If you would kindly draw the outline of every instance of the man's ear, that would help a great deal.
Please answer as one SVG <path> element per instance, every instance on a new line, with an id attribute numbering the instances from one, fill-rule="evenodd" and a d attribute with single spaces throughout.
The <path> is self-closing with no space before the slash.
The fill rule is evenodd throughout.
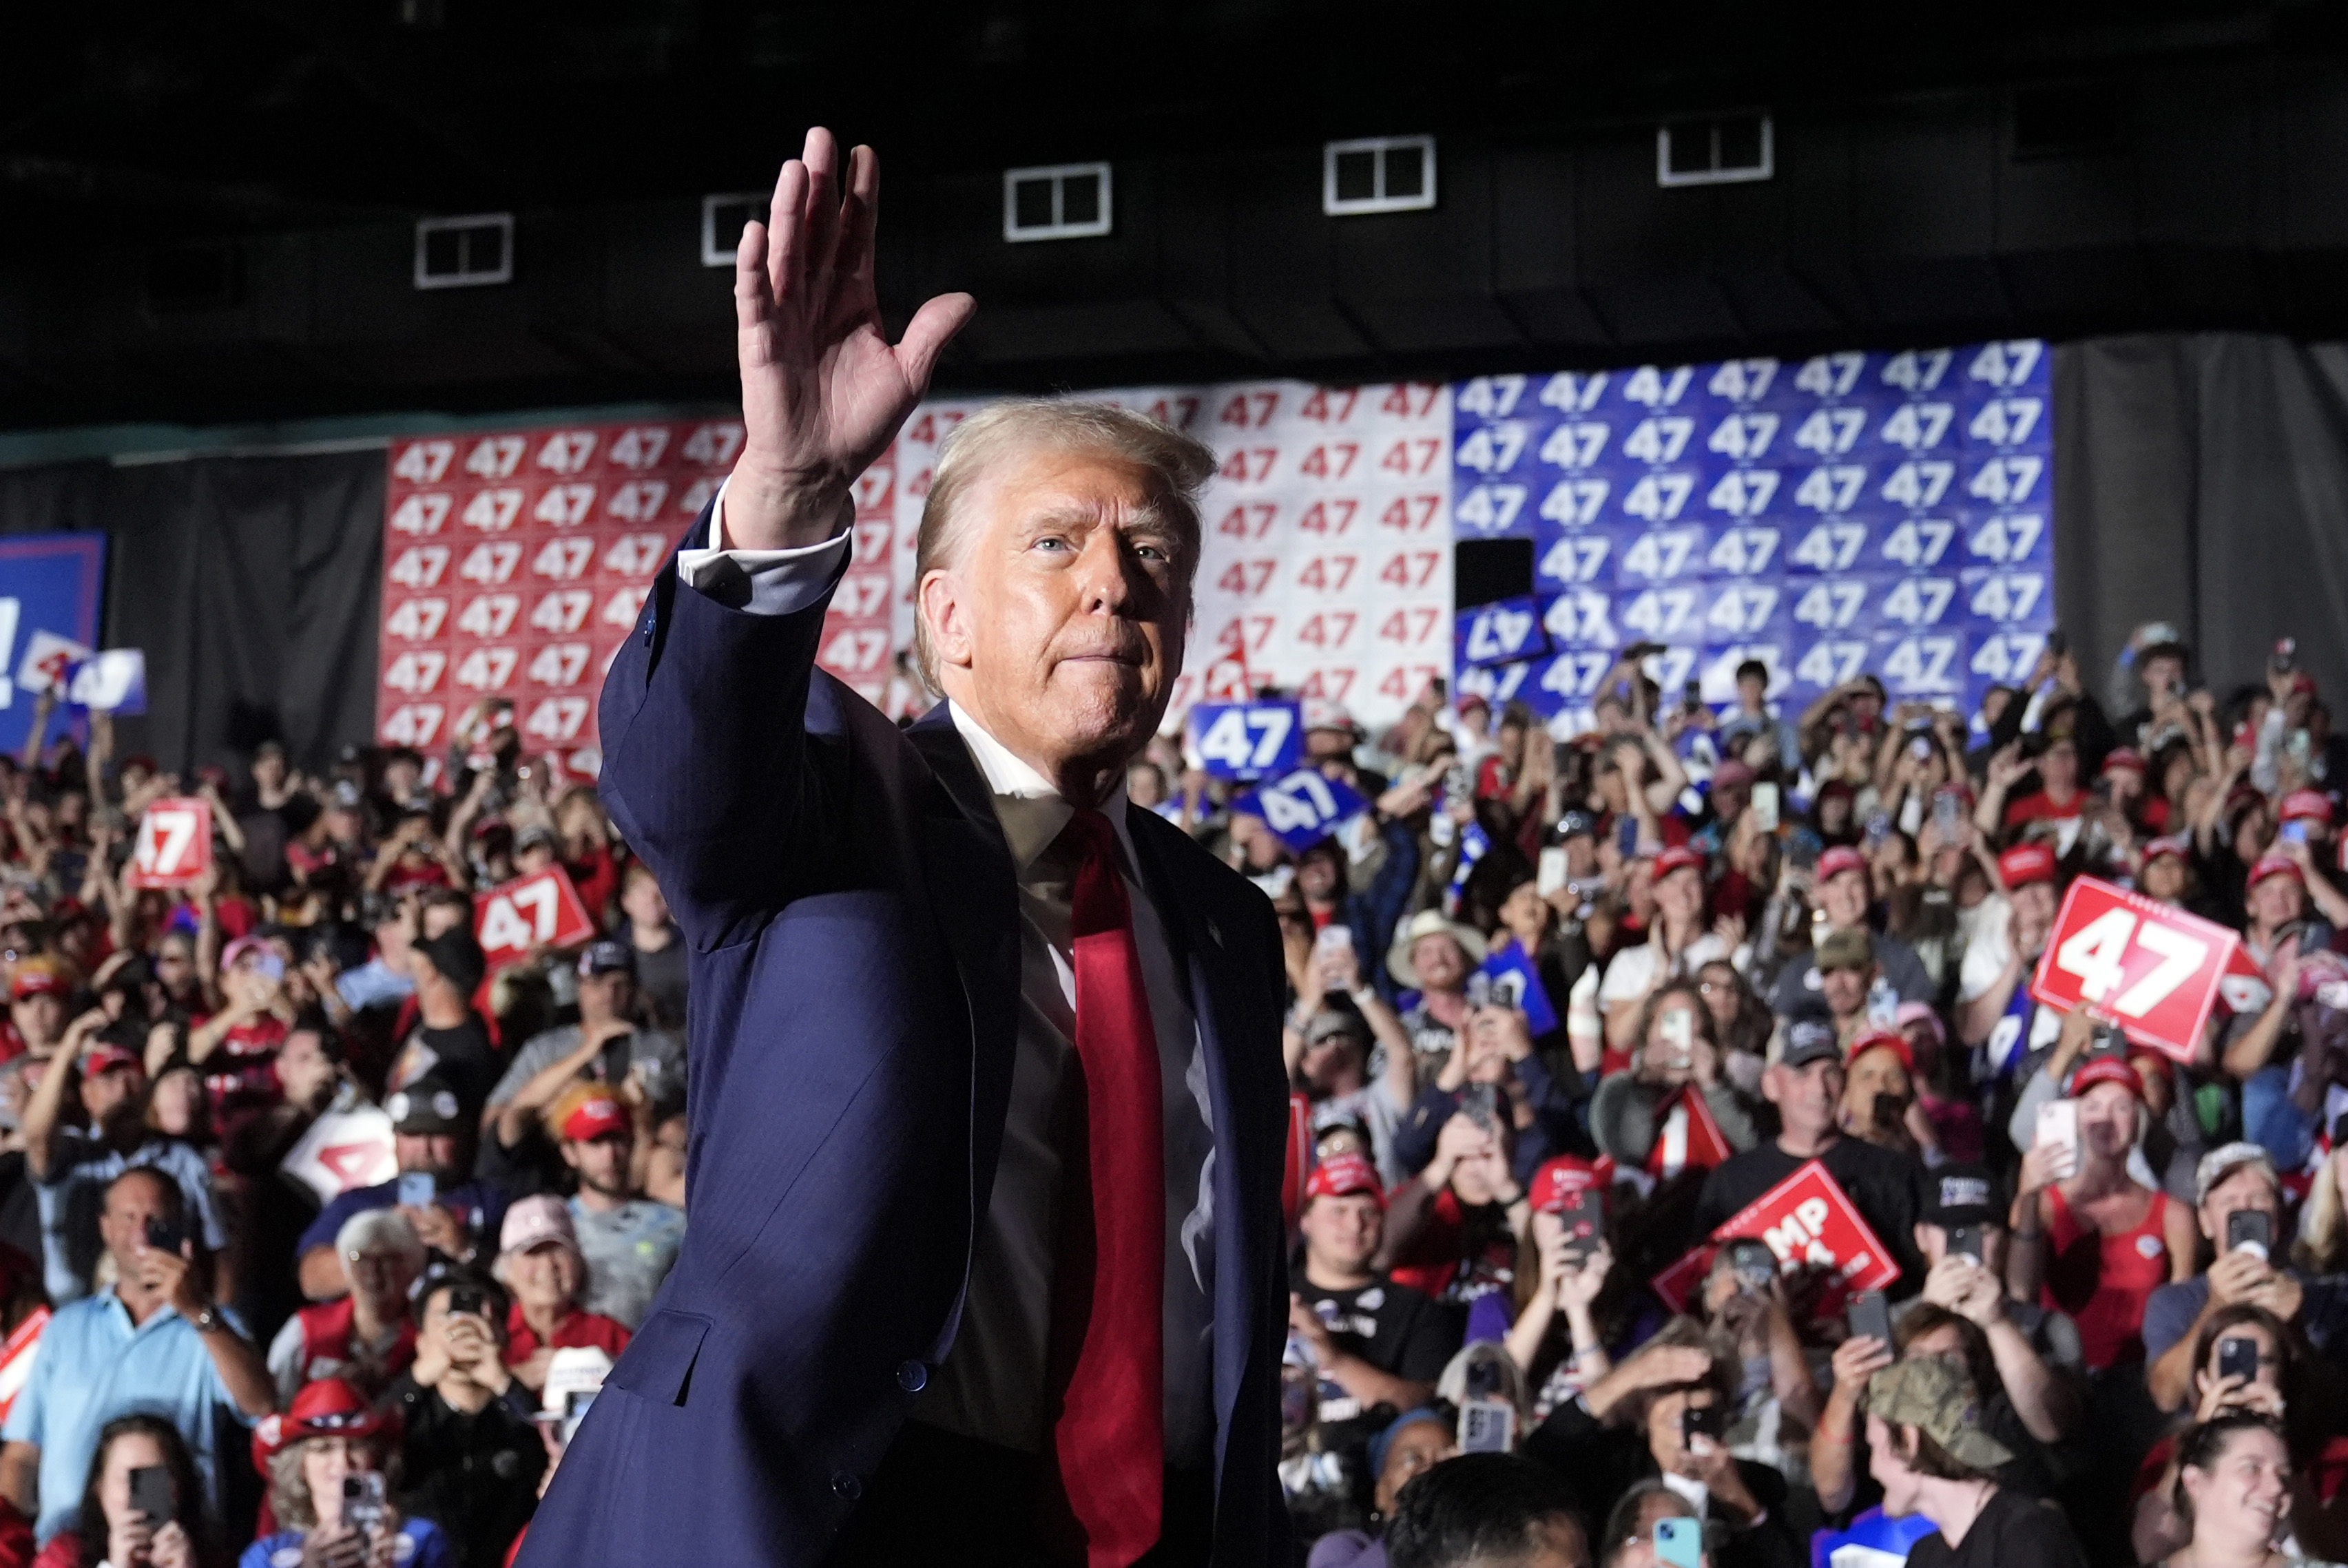
<path id="1" fill-rule="evenodd" d="M 945 569 L 934 569 L 923 576 L 917 591 L 917 610 L 927 625 L 931 644 L 940 665 L 967 666 L 972 661 L 971 618 L 958 583 Z"/>

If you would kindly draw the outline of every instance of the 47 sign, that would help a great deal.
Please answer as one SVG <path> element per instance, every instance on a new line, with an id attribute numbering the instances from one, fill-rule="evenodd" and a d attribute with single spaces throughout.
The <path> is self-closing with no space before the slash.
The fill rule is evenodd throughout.
<path id="1" fill-rule="evenodd" d="M 568 948 L 589 939 L 596 929 L 567 874 L 559 866 L 508 882 L 479 896 L 476 901 L 476 935 L 491 970 L 520 960 L 538 947 Z"/>
<path id="2" fill-rule="evenodd" d="M 211 869 L 211 822 L 209 803 L 200 798 L 165 798 L 153 803 L 141 816 L 128 878 L 131 886 L 171 888 L 192 886 Z"/>
<path id="3" fill-rule="evenodd" d="M 2092 877 L 2080 877 L 2068 891 L 2032 983 L 2032 994 L 2042 1003 L 2066 1011 L 2084 1006 L 2115 1020 L 2130 1039 L 2183 1062 L 2191 1062 L 2240 938 L 2231 930 Z"/>
<path id="4" fill-rule="evenodd" d="M 1201 767 L 1211 775 L 1230 779 L 1248 779 L 1287 771 L 1301 762 L 1303 736 L 1299 704 L 1292 702 L 1201 703 L 1192 708 L 1188 719 Z"/>
<path id="5" fill-rule="evenodd" d="M 1233 801 L 1233 811 L 1261 817 L 1274 835 L 1300 855 L 1368 807 L 1368 801 L 1355 790 L 1311 768 L 1303 768 Z"/>

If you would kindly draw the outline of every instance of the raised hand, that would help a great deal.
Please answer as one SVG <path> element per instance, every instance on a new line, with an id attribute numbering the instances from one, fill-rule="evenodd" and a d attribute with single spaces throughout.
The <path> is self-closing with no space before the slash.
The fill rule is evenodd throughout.
<path id="1" fill-rule="evenodd" d="M 794 548 L 821 542 L 839 530 L 854 479 L 883 451 L 924 392 L 938 354 L 976 309 L 967 293 L 941 295 L 923 305 L 893 347 L 882 330 L 874 282 L 879 161 L 870 149 L 859 146 L 850 152 L 843 194 L 837 140 L 820 126 L 808 132 L 803 157 L 784 163 L 767 224 L 748 223 L 737 248 L 735 296 L 746 437 L 726 493 L 725 525 L 728 545 L 750 548 Z"/>

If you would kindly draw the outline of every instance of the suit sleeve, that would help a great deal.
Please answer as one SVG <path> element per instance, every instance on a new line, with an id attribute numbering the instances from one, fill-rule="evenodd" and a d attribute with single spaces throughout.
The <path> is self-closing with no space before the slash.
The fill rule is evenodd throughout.
<path id="1" fill-rule="evenodd" d="M 637 627 L 616 655 L 603 689 L 599 720 L 605 755 L 600 787 L 604 802 L 631 845 L 652 865 L 692 947 L 705 951 L 743 940 L 781 906 L 796 847 L 821 836 L 820 803 L 809 782 L 806 713 L 826 609 L 850 552 L 840 548 L 819 589 L 783 613 L 761 612 L 750 573 L 736 560 L 698 561 L 700 588 L 684 584 L 675 555 L 659 574 Z M 709 538 L 716 497 L 682 547 L 693 550 Z"/>

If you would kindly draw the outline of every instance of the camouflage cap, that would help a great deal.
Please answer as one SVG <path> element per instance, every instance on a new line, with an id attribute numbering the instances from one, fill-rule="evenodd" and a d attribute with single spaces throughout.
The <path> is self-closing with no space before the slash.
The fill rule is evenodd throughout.
<path id="1" fill-rule="evenodd" d="M 1981 1429 L 1981 1406 L 1970 1376 L 1961 1361 L 1940 1356 L 1923 1356 L 1904 1359 L 1872 1375 L 1867 1389 L 1868 1409 L 1889 1423 L 1912 1425 L 1931 1437 L 1951 1457 L 1973 1469 L 1990 1472 L 2012 1460 L 2013 1453 Z"/>
<path id="2" fill-rule="evenodd" d="M 1822 972 L 1841 969 L 1857 969 L 1869 968 L 1876 962 L 1871 935 L 1864 928 L 1831 931 L 1818 944 L 1816 950 L 1816 965 Z"/>

